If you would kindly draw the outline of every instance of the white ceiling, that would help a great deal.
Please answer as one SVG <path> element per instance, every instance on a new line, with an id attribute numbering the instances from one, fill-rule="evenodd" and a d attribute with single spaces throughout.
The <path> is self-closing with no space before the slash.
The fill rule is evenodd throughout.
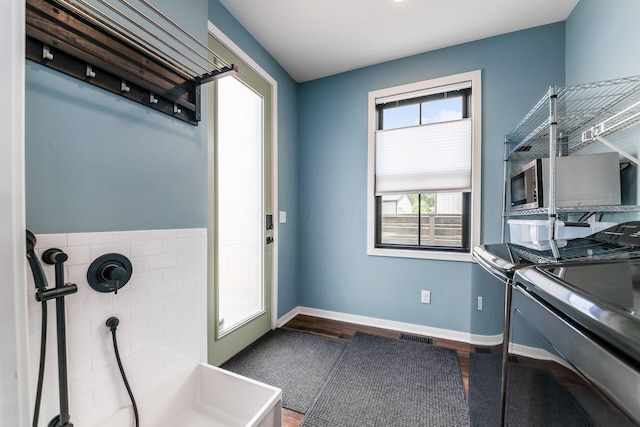
<path id="1" fill-rule="evenodd" d="M 405 0 L 399 3 L 392 0 L 219 0 L 233 15 L 286 70 L 296 81 L 302 82 L 370 65 L 510 32 L 565 20 L 579 0 Z"/>

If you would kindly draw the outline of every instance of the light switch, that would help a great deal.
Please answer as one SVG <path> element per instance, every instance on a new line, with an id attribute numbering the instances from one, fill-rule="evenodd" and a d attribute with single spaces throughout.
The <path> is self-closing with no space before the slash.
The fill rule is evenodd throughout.
<path id="1" fill-rule="evenodd" d="M 426 290 L 422 290 L 421 293 L 421 303 L 426 304 L 430 304 L 431 302 L 431 291 Z"/>
<path id="2" fill-rule="evenodd" d="M 283 224 L 286 223 L 287 220 L 286 215 L 286 211 L 279 211 L 279 223 Z"/>

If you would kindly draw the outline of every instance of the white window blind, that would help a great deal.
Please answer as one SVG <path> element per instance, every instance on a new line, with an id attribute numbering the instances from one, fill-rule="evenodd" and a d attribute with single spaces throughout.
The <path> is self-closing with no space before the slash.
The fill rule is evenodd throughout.
<path id="1" fill-rule="evenodd" d="M 471 191 L 472 139 L 472 118 L 460 120 L 403 128 L 376 131 L 375 140 L 375 195 L 390 194 L 415 193 L 442 191 Z"/>

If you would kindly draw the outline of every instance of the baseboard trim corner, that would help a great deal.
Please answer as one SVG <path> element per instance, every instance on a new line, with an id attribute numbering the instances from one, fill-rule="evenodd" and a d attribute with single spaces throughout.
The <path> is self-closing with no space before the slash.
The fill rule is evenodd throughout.
<path id="1" fill-rule="evenodd" d="M 300 313 L 300 306 L 297 306 L 291 310 L 287 313 L 285 314 L 277 320 L 277 327 L 279 328 L 281 327 L 291 320 Z"/>

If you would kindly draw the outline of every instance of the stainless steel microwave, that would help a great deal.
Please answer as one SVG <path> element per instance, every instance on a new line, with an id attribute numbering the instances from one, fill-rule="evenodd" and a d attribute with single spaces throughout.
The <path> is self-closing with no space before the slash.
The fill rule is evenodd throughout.
<path id="1" fill-rule="evenodd" d="M 572 156 L 558 157 L 556 164 L 556 207 L 617 205 L 621 204 L 620 195 L 620 168 L 617 152 Z M 511 210 L 535 209 L 549 206 L 549 158 L 542 158 L 531 161 L 510 175 Z"/>

